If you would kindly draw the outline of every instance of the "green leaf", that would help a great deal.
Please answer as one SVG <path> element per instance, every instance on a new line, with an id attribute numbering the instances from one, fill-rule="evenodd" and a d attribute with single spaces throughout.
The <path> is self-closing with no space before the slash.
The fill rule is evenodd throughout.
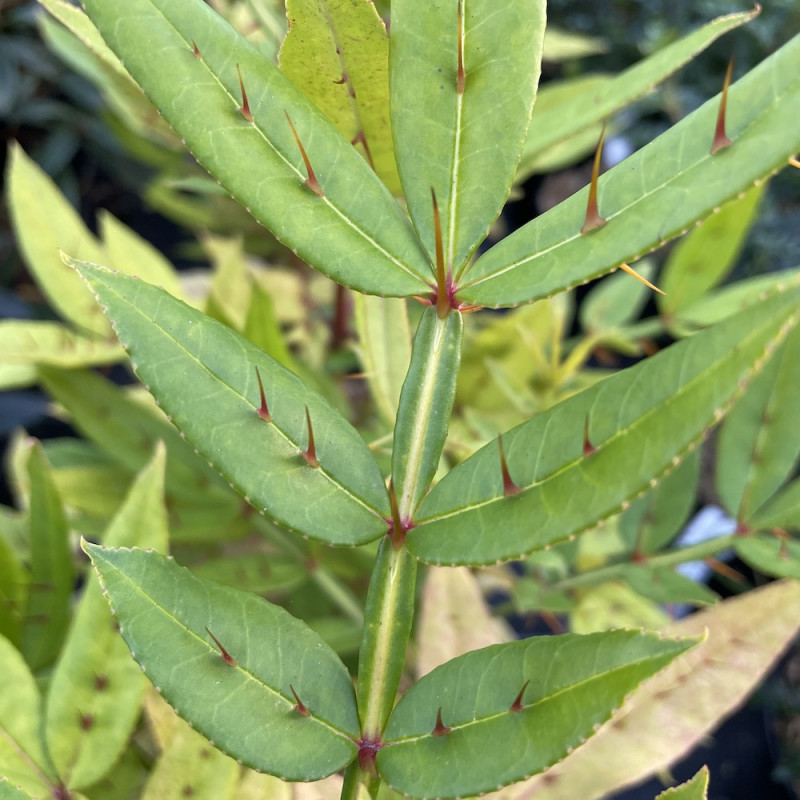
<path id="1" fill-rule="evenodd" d="M 717 445 L 716 462 L 716 488 L 727 511 L 745 524 L 786 480 L 800 454 L 800 427 L 797 423 L 797 411 L 800 406 L 800 335 L 796 330 L 787 339 L 774 359 L 751 383 L 744 395 L 722 427 Z"/>
<path id="2" fill-rule="evenodd" d="M 29 158 L 18 144 L 10 148 L 6 178 L 8 189 L 8 202 L 17 242 L 23 257 L 32 275 L 52 306 L 64 318 L 79 328 L 102 337 L 110 335 L 110 327 L 78 276 L 64 268 L 59 258 L 59 249 L 66 249 L 77 257 L 93 261 L 103 261 L 104 252 L 98 240 L 89 232 L 78 213 L 66 200 L 53 182 L 35 162 Z"/>
<path id="3" fill-rule="evenodd" d="M 718 598 L 715 592 L 669 567 L 653 567 L 645 563 L 625 565 L 618 575 L 636 592 L 642 596 L 660 604 L 688 603 L 697 606 L 714 604 Z"/>
<path id="4" fill-rule="evenodd" d="M 282 365 L 294 372 L 299 372 L 287 346 L 276 315 L 272 298 L 268 292 L 258 284 L 253 284 L 251 295 L 243 332 L 246 338 Z"/>
<path id="5" fill-rule="evenodd" d="M 728 98 L 727 131 L 735 144 L 711 157 L 709 151 L 720 101 L 717 96 L 600 178 L 598 189 L 599 212 L 608 220 L 604 226 L 583 236 L 580 232 L 587 206 L 588 187 L 501 241 L 475 262 L 457 296 L 463 302 L 489 306 L 505 306 L 525 302 L 566 289 L 618 267 L 621 262 L 632 261 L 678 235 L 783 166 L 800 148 L 800 130 L 795 123 L 795 113 L 800 97 L 800 37 L 796 37 L 731 87 Z"/>
<path id="6" fill-rule="evenodd" d="M 199 577 L 215 581 L 222 584 L 258 594 L 286 594 L 304 583 L 310 578 L 302 564 L 295 559 L 275 553 L 259 552 L 250 552 L 245 554 L 214 558 L 192 567 L 192 572 Z"/>
<path id="7" fill-rule="evenodd" d="M 20 788 L 15 787 L 8 783 L 8 779 L 3 775 L 0 779 L 0 800 L 32 800 L 31 796 Z"/>
<path id="8" fill-rule="evenodd" d="M 721 281 L 734 265 L 756 216 L 763 191 L 763 185 L 755 186 L 708 218 L 699 228 L 691 232 L 674 247 L 662 271 L 659 284 L 665 294 L 656 297 L 660 315 L 669 317 L 682 309 L 696 304 L 702 296 Z"/>
<path id="9" fill-rule="evenodd" d="M 106 549 L 85 543 L 120 623 L 122 634 L 148 677 L 180 715 L 224 752 L 249 766 L 289 780 L 316 780 L 339 770 L 355 758 L 359 724 L 351 678 L 335 653 L 304 624 L 280 608 L 257 597 L 195 578 L 186 570 L 158 554 L 138 550 Z M 207 630 L 216 636 L 235 663 L 227 664 Z M 292 686 L 309 711 L 308 717 L 296 712 Z"/>
<path id="10" fill-rule="evenodd" d="M 11 537 L 6 534 L 5 525 L 6 520 L 0 517 L 0 635 L 4 636 L 14 645 L 19 647 L 21 634 L 24 610 L 27 606 L 28 584 L 27 572 L 23 567 L 20 556 L 12 546 Z"/>
<path id="11" fill-rule="evenodd" d="M 44 757 L 39 735 L 41 699 L 33 676 L 21 655 L 8 640 L 0 635 L 0 665 L 6 690 L 0 693 L 0 772 L 12 783 L 37 796 L 49 795 L 48 787 L 51 770 Z"/>
<path id="12" fill-rule="evenodd" d="M 232 800 L 238 781 L 240 768 L 234 760 L 210 746 L 205 739 L 186 725 L 181 725 L 167 747 L 153 767 L 141 795 L 141 800 L 180 800 L 189 796 L 198 800 Z"/>
<path id="13" fill-rule="evenodd" d="M 99 781 L 111 769 L 123 750 L 138 718 L 145 682 L 139 666 L 131 660 L 129 651 L 119 636 L 96 577 L 90 574 L 86 591 L 77 609 L 74 622 L 52 677 L 47 697 L 45 734 L 49 753 L 61 779 L 69 789 L 83 789 Z M 103 540 L 107 546 L 128 545 L 166 550 L 168 535 L 166 510 L 163 504 L 165 448 L 160 444 L 153 459 L 134 482 L 123 505 L 111 523 Z"/>
<path id="14" fill-rule="evenodd" d="M 570 630 L 579 633 L 589 633 L 609 630 L 616 627 L 635 628 L 656 631 L 663 628 L 670 620 L 669 615 L 654 603 L 637 593 L 621 582 L 611 581 L 589 588 L 582 594 L 570 616 Z"/>
<path id="15" fill-rule="evenodd" d="M 800 477 L 791 482 L 779 492 L 759 510 L 749 522 L 752 529 L 768 530 L 774 527 L 800 529 Z"/>
<path id="16" fill-rule="evenodd" d="M 31 555 L 30 574 L 31 590 L 29 594 L 25 628 L 22 634 L 22 651 L 33 670 L 38 671 L 52 663 L 60 650 L 70 618 L 70 601 L 74 580 L 73 556 L 69 541 L 69 531 L 63 508 L 52 477 L 52 469 L 47 461 L 40 443 L 36 442 L 31 446 L 28 461 L 28 472 L 30 483 L 30 539 Z"/>
<path id="17" fill-rule="evenodd" d="M 473 252 L 485 237 L 507 198 L 528 125 L 538 83 L 545 21 L 544 0 L 528 0 L 499 4 L 491 0 L 462 0 L 463 25 L 459 28 L 456 3 L 425 0 L 393 0 L 391 13 L 390 85 L 392 122 L 397 163 L 412 220 L 433 261 L 435 250 L 431 188 L 435 191 L 440 209 L 445 263 L 456 277 L 460 276 Z M 457 90 L 458 38 L 461 31 L 465 88 L 461 95 Z"/>
<path id="18" fill-rule="evenodd" d="M 436 308 L 433 304 L 425 310 L 414 338 L 411 361 L 401 394 L 395 430 L 392 463 L 392 481 L 396 491 L 401 521 L 410 518 L 435 474 L 446 438 L 449 419 L 455 395 L 456 382 L 460 360 L 463 329 L 463 316 L 456 310 L 443 319 L 438 317 Z"/>
<path id="19" fill-rule="evenodd" d="M 402 386 L 409 367 L 411 356 L 411 337 L 405 300 L 395 298 L 380 298 L 357 294 L 353 296 L 355 313 L 354 318 L 355 327 L 358 337 L 358 352 L 363 368 L 364 375 L 379 411 L 389 425 L 394 425 Z"/>
<path id="20" fill-rule="evenodd" d="M 150 285 L 77 261 L 74 265 L 88 281 L 107 311 L 141 378 L 177 427 L 254 507 L 292 529 L 330 544 L 361 544 L 385 534 L 390 511 L 387 493 L 378 467 L 361 437 L 322 397 L 307 387 L 292 373 L 227 328 Z M 302 454 L 308 446 L 307 410 L 312 421 L 319 467 L 307 465 Z M 263 381 L 271 422 L 261 419 L 257 368 Z"/>
<path id="21" fill-rule="evenodd" d="M 620 533 L 632 551 L 643 555 L 656 553 L 675 538 L 694 507 L 700 470 L 699 453 L 688 455 L 674 471 L 664 477 L 657 486 L 632 503 L 630 508 L 619 517 Z"/>
<path id="22" fill-rule="evenodd" d="M 526 797 L 535 797 L 539 800 L 598 800 L 665 770 L 695 749 L 758 686 L 797 633 L 797 605 L 800 600 L 800 581 L 773 583 L 694 614 L 669 628 L 667 634 L 678 637 L 706 635 L 706 639 L 644 684 L 633 694 L 614 719 L 587 742 L 541 776 L 532 779 L 519 787 Z"/>
<path id="23" fill-rule="evenodd" d="M 389 116 L 389 39 L 383 22 L 372 3 L 339 0 L 288 0 L 286 10 L 289 21 L 289 30 L 280 50 L 280 67 L 328 117 L 342 134 L 356 146 L 394 195 L 400 194 L 400 185 L 395 162 Z"/>
<path id="24" fill-rule="evenodd" d="M 800 579 L 800 541 L 782 536 L 770 535 L 749 535 L 737 539 L 735 549 L 738 556 L 753 568 L 766 575 L 780 578 L 782 577 Z"/>
<path id="25" fill-rule="evenodd" d="M 759 12 L 755 10 L 720 17 L 649 56 L 608 81 L 604 81 L 598 86 L 590 85 L 566 102 L 553 107 L 535 108 L 528 136 L 523 151 L 521 169 L 528 170 L 528 164 L 538 158 L 542 152 L 570 137 L 607 119 L 640 97 L 651 91 L 659 84 L 690 61 L 723 34 L 753 19 Z M 605 76 L 589 76 L 587 81 L 597 77 L 601 80 Z"/>
<path id="26" fill-rule="evenodd" d="M 676 467 L 738 395 L 740 381 L 748 380 L 798 321 L 798 287 L 796 281 L 762 303 L 564 401 L 502 436 L 510 477 L 522 491 L 514 496 L 505 497 L 497 441 L 490 443 L 450 472 L 422 501 L 407 540 L 409 548 L 422 560 L 434 563 L 485 564 L 512 558 L 566 538 L 625 508 L 638 495 Z M 584 454 L 587 427 L 591 453 Z"/>
<path id="27" fill-rule="evenodd" d="M 705 765 L 693 778 L 679 786 L 670 788 L 658 795 L 657 800 L 706 800 L 709 778 L 708 768 Z"/>
<path id="28" fill-rule="evenodd" d="M 109 364 L 121 360 L 125 353 L 116 340 L 85 336 L 60 323 L 40 320 L 18 320 L 8 319 L 0 322 L 0 363 L 13 366 L 35 365 L 39 364 L 69 368 Z"/>
<path id="29" fill-rule="evenodd" d="M 376 763 L 380 776 L 394 789 L 419 798 L 448 797 L 477 794 L 520 780 L 555 763 L 592 734 L 594 727 L 604 722 L 632 689 L 689 647 L 691 642 L 666 640 L 630 631 L 616 631 L 586 636 L 535 637 L 507 644 L 495 645 L 463 655 L 434 670 L 412 687 L 395 707 L 384 734 L 385 745 L 378 753 Z M 439 707 L 443 724 L 451 729 L 446 734 L 433 736 Z M 513 713 L 510 709 L 523 686 L 522 709 Z"/>
<path id="30" fill-rule="evenodd" d="M 397 295 L 424 293 L 431 276 L 429 264 L 400 208 L 366 162 L 288 79 L 201 0 L 129 0 L 122 9 L 116 0 L 88 0 L 85 9 L 107 42 L 199 161 L 255 217 L 304 260 L 337 281 L 370 293 Z M 291 118 L 325 195 L 320 197 L 304 185 L 307 173 L 286 115 Z M 240 69 L 254 122 L 248 122 L 239 111 L 242 101 L 236 66 Z M 195 45 L 200 56 L 192 56 Z"/>

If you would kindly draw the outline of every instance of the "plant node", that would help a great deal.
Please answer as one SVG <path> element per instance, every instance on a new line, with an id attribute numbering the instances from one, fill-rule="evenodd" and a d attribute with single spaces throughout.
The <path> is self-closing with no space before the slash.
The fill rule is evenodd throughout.
<path id="1" fill-rule="evenodd" d="M 383 745 L 380 739 L 361 738 L 357 743 L 358 747 L 358 759 L 361 770 L 368 773 L 374 777 L 377 777 L 377 771 L 375 767 L 375 760 L 378 752 Z"/>

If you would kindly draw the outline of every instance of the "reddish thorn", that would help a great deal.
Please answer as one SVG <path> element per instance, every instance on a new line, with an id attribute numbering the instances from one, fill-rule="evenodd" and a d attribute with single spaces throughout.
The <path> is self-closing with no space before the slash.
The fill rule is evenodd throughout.
<path id="1" fill-rule="evenodd" d="M 750 534 L 751 530 L 749 526 L 742 522 L 737 522 L 737 526 L 734 532 L 735 535 L 740 536 L 745 536 Z"/>
<path id="2" fill-rule="evenodd" d="M 181 793 L 183 797 L 189 797 L 194 795 L 194 789 L 189 783 L 183 786 Z"/>
<path id="3" fill-rule="evenodd" d="M 713 557 L 708 556 L 703 560 L 712 570 L 736 583 L 743 584 L 747 583 L 746 582 L 745 578 L 741 573 L 724 563 Z"/>
<path id="4" fill-rule="evenodd" d="M 89 731 L 93 727 L 94 723 L 94 716 L 90 713 L 85 714 L 79 714 L 79 722 L 81 730 L 85 731 Z"/>
<path id="5" fill-rule="evenodd" d="M 442 736 L 447 734 L 451 732 L 452 728 L 443 724 L 441 715 L 442 709 L 440 706 L 437 713 L 437 718 L 436 723 L 431 733 L 431 736 Z"/>
<path id="6" fill-rule="evenodd" d="M 306 186 L 321 198 L 325 196 L 312 168 L 308 157 L 293 123 L 287 112 L 285 112 L 286 117 L 300 152 L 307 171 L 307 177 L 305 181 Z"/>
<path id="7" fill-rule="evenodd" d="M 460 95 L 464 93 L 465 87 L 465 73 L 463 59 L 464 32 L 463 27 L 463 9 L 462 0 L 459 0 L 457 8 L 457 34 L 458 56 L 457 79 L 457 93 Z"/>
<path id="8" fill-rule="evenodd" d="M 643 564 L 647 562 L 647 556 L 638 550 L 635 550 L 632 554 L 631 559 L 632 563 L 637 564 Z"/>
<path id="9" fill-rule="evenodd" d="M 583 451 L 583 455 L 587 456 L 595 452 L 596 448 L 592 444 L 589 437 L 589 419 L 588 414 L 585 420 L 584 436 Z"/>
<path id="10" fill-rule="evenodd" d="M 503 488 L 504 496 L 508 497 L 516 495 L 522 492 L 522 488 L 514 483 L 510 475 L 505 457 L 502 437 L 498 437 L 500 457 L 501 470 L 503 482 Z"/>
<path id="11" fill-rule="evenodd" d="M 201 57 L 199 49 L 197 45 L 193 39 L 192 42 L 192 51 L 194 56 L 198 58 L 200 58 Z"/>
<path id="12" fill-rule="evenodd" d="M 517 696 L 514 701 L 509 708 L 509 712 L 513 713 L 521 711 L 524 707 L 522 703 L 522 699 L 525 691 L 531 680 L 527 680 L 523 685 Z"/>
<path id="13" fill-rule="evenodd" d="M 242 105 L 239 110 L 245 120 L 251 123 L 253 122 L 253 116 L 250 110 L 249 104 L 239 66 L 237 63 L 236 67 L 239 80 L 242 98 Z"/>
<path id="14" fill-rule="evenodd" d="M 664 296 L 666 293 L 646 279 L 627 264 L 622 262 L 619 266 L 620 269 L 638 280 L 649 288 Z"/>
<path id="15" fill-rule="evenodd" d="M 605 124 L 604 122 L 601 132 L 596 150 L 592 173 L 586 214 L 584 223 L 580 230 L 581 234 L 585 234 L 604 225 L 607 220 L 599 214 L 597 200 L 597 186 L 602 155 L 605 133 Z"/>
<path id="16" fill-rule="evenodd" d="M 437 313 L 440 319 L 444 319 L 449 313 L 451 306 L 449 294 L 449 276 L 445 270 L 442 233 L 440 216 L 438 204 L 434 189 L 431 186 L 431 192 L 434 221 L 435 247 L 437 276 L 436 297 Z"/>
<path id="17" fill-rule="evenodd" d="M 308 407 L 306 406 L 305 411 L 307 423 L 308 435 L 308 448 L 302 452 L 303 457 L 308 465 L 314 468 L 319 468 L 319 462 L 316 455 L 315 443 L 312 424 Z"/>
<path id="18" fill-rule="evenodd" d="M 290 683 L 290 689 L 294 697 L 296 704 L 293 709 L 296 712 L 302 716 L 306 717 L 310 717 L 310 712 L 308 708 L 303 704 L 293 686 Z"/>
<path id="19" fill-rule="evenodd" d="M 388 490 L 390 498 L 391 518 L 388 522 L 389 524 L 389 535 L 393 544 L 396 549 L 400 549 L 404 544 L 407 532 L 409 528 L 403 524 L 400 516 L 398 503 L 392 480 L 390 480 Z"/>
<path id="20" fill-rule="evenodd" d="M 256 367 L 257 380 L 258 382 L 260 397 L 260 406 L 257 412 L 259 417 L 267 422 L 271 422 L 271 416 L 269 412 L 262 382 L 258 368 Z"/>
<path id="21" fill-rule="evenodd" d="M 219 649 L 221 654 L 222 659 L 230 666 L 237 666 L 235 661 L 219 641 L 210 630 L 206 627 L 205 629 L 216 645 Z"/>
<path id="22" fill-rule="evenodd" d="M 334 80 L 333 83 L 337 85 L 344 85 L 347 80 L 347 76 L 343 71 L 341 79 L 337 80 Z"/>
<path id="23" fill-rule="evenodd" d="M 410 297 L 423 305 L 428 306 L 433 304 L 431 299 L 423 297 L 416 295 Z"/>
<path id="24" fill-rule="evenodd" d="M 95 676 L 94 686 L 96 691 L 102 691 L 106 689 L 108 684 L 108 677 L 103 674 Z"/>
<path id="25" fill-rule="evenodd" d="M 732 58 L 729 62 L 723 85 L 721 100 L 718 113 L 714 137 L 709 154 L 714 155 L 720 150 L 730 146 L 733 142 L 726 134 L 725 121 L 726 123 L 726 111 L 728 91 L 732 76 L 734 61 Z"/>

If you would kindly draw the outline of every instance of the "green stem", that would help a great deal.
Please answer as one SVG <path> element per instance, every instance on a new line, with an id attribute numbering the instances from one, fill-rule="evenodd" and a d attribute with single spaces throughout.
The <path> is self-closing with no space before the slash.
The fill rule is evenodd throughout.
<path id="1" fill-rule="evenodd" d="M 727 536 L 717 538 L 688 547 L 682 548 L 677 548 L 665 553 L 647 557 L 645 563 L 648 567 L 669 567 L 695 560 L 701 560 L 733 546 L 737 540 L 737 535 L 732 534 Z M 593 585 L 620 577 L 632 562 L 627 558 L 626 560 L 611 564 L 564 579 L 551 585 L 552 590 L 563 591 L 575 589 Z"/>

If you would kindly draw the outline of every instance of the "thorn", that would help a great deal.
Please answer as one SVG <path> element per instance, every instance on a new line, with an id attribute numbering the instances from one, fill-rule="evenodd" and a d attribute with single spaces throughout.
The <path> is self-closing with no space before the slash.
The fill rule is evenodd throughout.
<path id="1" fill-rule="evenodd" d="M 392 479 L 390 479 L 388 490 L 390 498 L 391 515 L 389 535 L 396 550 L 401 548 L 404 544 L 408 528 L 404 526 L 400 518 L 399 508 L 397 498 Z"/>
<path id="2" fill-rule="evenodd" d="M 589 418 L 587 413 L 585 421 L 584 433 L 583 454 L 585 456 L 592 454 L 596 450 L 595 446 L 591 443 L 589 436 Z"/>
<path id="3" fill-rule="evenodd" d="M 448 294 L 448 281 L 445 269 L 444 260 L 442 235 L 440 215 L 436 196 L 433 187 L 431 187 L 431 193 L 433 209 L 437 278 L 436 295 L 437 313 L 440 319 L 444 319 L 450 311 L 450 304 Z"/>
<path id="4" fill-rule="evenodd" d="M 310 717 L 310 712 L 308 708 L 303 704 L 293 686 L 290 683 L 290 689 L 294 697 L 296 704 L 293 710 L 302 716 L 306 717 Z"/>
<path id="5" fill-rule="evenodd" d="M 516 698 L 509 708 L 509 712 L 514 713 L 523 710 L 522 698 L 526 689 L 530 682 L 528 679 L 523 685 Z"/>
<path id="6" fill-rule="evenodd" d="M 800 169 L 800 160 L 794 157 L 790 157 L 787 162 L 792 166 L 796 168 Z"/>
<path id="7" fill-rule="evenodd" d="M 251 123 L 253 122 L 253 116 L 250 110 L 249 104 L 239 66 L 237 63 L 236 67 L 239 80 L 242 98 L 242 105 L 239 110 L 245 120 Z"/>
<path id="8" fill-rule="evenodd" d="M 423 305 L 428 306 L 432 305 L 432 301 L 430 298 L 426 298 L 418 295 L 414 295 L 410 298 Z"/>
<path id="9" fill-rule="evenodd" d="M 79 723 L 81 730 L 85 731 L 89 731 L 93 727 L 94 723 L 94 717 L 90 712 L 85 714 L 79 714 Z"/>
<path id="10" fill-rule="evenodd" d="M 337 85 L 343 85 L 347 81 L 347 77 L 345 73 L 342 73 L 342 77 L 338 80 L 334 80 L 333 83 Z"/>
<path id="11" fill-rule="evenodd" d="M 597 200 L 597 186 L 605 136 L 605 122 L 604 122 L 597 145 L 593 167 L 586 213 L 584 224 L 581 228 L 581 234 L 585 234 L 597 228 L 602 227 L 607 220 L 599 214 Z"/>
<path id="12" fill-rule="evenodd" d="M 503 448 L 502 437 L 498 437 L 498 441 L 500 454 L 500 460 L 503 483 L 503 488 L 504 496 L 508 497 L 519 494 L 522 490 L 522 488 L 515 484 L 511 478 L 508 469 Z"/>
<path id="13" fill-rule="evenodd" d="M 458 55 L 457 82 L 457 93 L 460 95 L 464 93 L 465 87 L 465 75 L 463 59 L 463 36 L 464 32 L 463 25 L 463 7 L 462 0 L 459 0 L 457 7 L 457 33 Z"/>
<path id="14" fill-rule="evenodd" d="M 436 723 L 431 733 L 431 736 L 442 736 L 447 734 L 451 732 L 451 727 L 444 725 L 442 721 L 442 717 L 441 715 L 442 709 L 440 706 L 437 713 L 437 718 Z"/>
<path id="15" fill-rule="evenodd" d="M 214 642 L 220 650 L 222 659 L 230 666 L 237 666 L 235 661 L 210 630 L 206 627 L 205 629 Z"/>
<path id="16" fill-rule="evenodd" d="M 96 691 L 102 691 L 106 689 L 108 684 L 108 678 L 105 674 L 95 675 L 94 686 Z"/>
<path id="17" fill-rule="evenodd" d="M 729 62 L 724 81 L 714 137 L 709 154 L 713 155 L 720 150 L 730 146 L 733 142 L 726 134 L 725 124 L 726 118 L 726 111 L 728 91 L 731 80 L 734 63 L 732 58 Z"/>
<path id="18" fill-rule="evenodd" d="M 198 47 L 194 40 L 192 40 L 192 51 L 194 56 L 201 59 L 201 55 Z"/>
<path id="19" fill-rule="evenodd" d="M 316 455 L 314 435 L 309 411 L 306 405 L 305 410 L 307 423 L 308 435 L 308 445 L 306 450 L 302 452 L 303 457 L 308 465 L 314 468 L 319 468 L 319 462 Z"/>
<path id="20" fill-rule="evenodd" d="M 259 417 L 267 422 L 271 422 L 271 416 L 269 412 L 262 382 L 258 368 L 256 367 L 257 380 L 258 382 L 260 397 L 260 408 L 256 411 Z"/>
<path id="21" fill-rule="evenodd" d="M 286 111 L 285 113 L 286 117 L 292 132 L 299 149 L 307 171 L 307 177 L 304 183 L 307 187 L 321 198 L 325 196 L 312 168 L 308 157 L 290 117 Z"/>
<path id="22" fill-rule="evenodd" d="M 637 279 L 651 289 L 664 296 L 665 292 L 647 280 L 628 265 L 625 263 L 621 263 L 618 268 Z"/>

